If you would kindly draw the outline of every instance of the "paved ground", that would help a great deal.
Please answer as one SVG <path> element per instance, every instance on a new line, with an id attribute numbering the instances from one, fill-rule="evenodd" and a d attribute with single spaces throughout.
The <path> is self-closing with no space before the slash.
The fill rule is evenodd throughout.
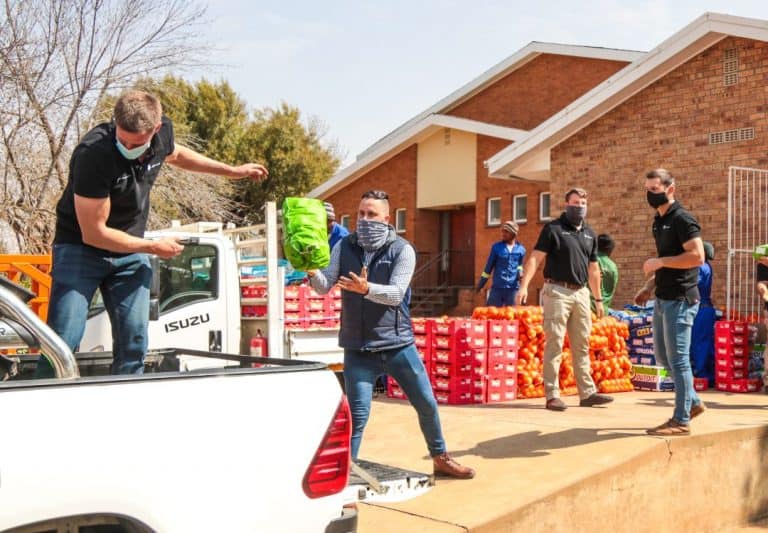
<path id="1" fill-rule="evenodd" d="M 459 461 L 475 468 L 478 473 L 475 479 L 468 481 L 442 480 L 428 493 L 408 501 L 392 504 L 360 506 L 359 532 L 455 532 L 475 528 L 556 491 L 616 465 L 655 446 L 659 438 L 646 435 L 644 429 L 657 425 L 671 416 L 673 397 L 671 393 L 632 392 L 615 395 L 617 401 L 604 408 L 580 408 L 576 397 L 564 398 L 571 408 L 560 414 L 543 409 L 543 400 L 520 400 L 506 404 L 474 406 L 441 406 L 442 423 L 450 451 Z M 375 402 L 359 457 L 424 472 L 432 471 L 413 409 L 405 402 L 378 398 Z M 694 434 L 714 433 L 741 428 L 768 425 L 768 395 L 760 393 L 746 394 L 731 394 L 709 391 L 701 394 L 709 409 L 692 423 Z"/>

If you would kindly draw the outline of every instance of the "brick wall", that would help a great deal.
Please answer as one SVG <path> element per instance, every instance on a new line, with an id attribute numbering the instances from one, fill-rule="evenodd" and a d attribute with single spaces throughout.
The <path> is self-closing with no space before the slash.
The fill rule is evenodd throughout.
<path id="1" fill-rule="evenodd" d="M 503 126 L 528 130 L 532 129 L 574 100 L 606 79 L 625 66 L 627 62 L 613 61 L 548 54 L 542 54 L 523 66 L 509 74 L 481 92 L 446 113 L 455 116 Z"/>
<path id="2" fill-rule="evenodd" d="M 583 186 L 590 194 L 588 220 L 598 233 L 610 232 L 617 242 L 613 257 L 619 267 L 620 279 L 615 300 L 617 307 L 629 302 L 643 279 L 641 267 L 644 260 L 656 254 L 650 230 L 654 212 L 645 202 L 644 173 L 655 167 L 666 167 L 677 180 L 676 198 L 697 217 L 702 227 L 703 237 L 715 245 L 713 297 L 716 306 L 724 306 L 726 274 L 728 167 L 734 165 L 768 169 L 768 114 L 768 43 L 734 38 L 727 38 L 671 72 L 552 150 L 552 198 L 559 198 L 570 186 Z M 713 145 L 708 145 L 708 133 L 744 127 L 755 127 L 755 140 Z M 723 51 L 730 48 L 739 50 L 739 82 L 732 86 L 723 86 Z"/>
<path id="3" fill-rule="evenodd" d="M 487 199 L 494 197 L 501 197 L 501 222 L 512 219 L 513 213 L 513 196 L 524 194 L 528 196 L 527 223 L 519 224 L 520 228 L 518 238 L 528 252 L 532 250 L 543 225 L 540 221 L 539 204 L 539 194 L 549 190 L 549 184 L 516 180 L 490 178 L 482 163 L 508 145 L 510 141 L 484 136 L 478 136 L 477 203 L 476 245 L 475 272 L 477 278 L 482 272 L 492 244 L 501 238 L 500 226 L 487 226 Z M 543 280 L 540 272 L 532 281 L 529 292 L 529 304 L 537 303 L 537 294 L 536 289 L 541 287 Z M 552 216 L 559 216 L 561 203 L 556 200 L 550 203 Z M 490 288 L 490 280 L 486 286 Z"/>
<path id="4" fill-rule="evenodd" d="M 413 243 L 418 252 L 437 252 L 439 248 L 439 227 L 439 212 L 416 209 L 417 144 L 414 144 L 372 170 L 342 190 L 325 199 L 334 204 L 334 209 L 338 219 L 345 214 L 351 215 L 350 230 L 354 230 L 361 195 L 368 190 L 375 189 L 386 191 L 390 198 L 391 222 L 394 226 L 395 209 L 406 208 L 406 232 L 399 235 Z"/>

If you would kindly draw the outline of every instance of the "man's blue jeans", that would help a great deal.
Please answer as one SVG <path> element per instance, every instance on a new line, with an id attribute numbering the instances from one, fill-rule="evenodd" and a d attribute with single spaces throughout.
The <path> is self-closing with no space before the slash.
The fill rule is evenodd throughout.
<path id="1" fill-rule="evenodd" d="M 113 335 L 113 374 L 143 374 L 144 357 L 147 349 L 147 334 L 149 315 L 149 292 L 152 276 L 150 263 L 146 254 L 132 254 L 120 257 L 106 257 L 93 248 L 82 245 L 68 244 L 55 244 L 53 250 L 52 287 L 48 315 L 48 324 L 65 342 L 72 350 L 76 350 L 83 336 L 90 303 L 97 288 L 101 289 L 103 301 L 111 322 Z M 37 377 L 53 377 L 53 369 L 44 357 L 39 357 Z"/>
<path id="2" fill-rule="evenodd" d="M 654 308 L 653 321 L 653 332 L 655 356 L 658 362 L 668 370 L 673 378 L 675 390 L 675 404 L 673 418 L 681 424 L 687 425 L 690 421 L 690 410 L 693 405 L 699 405 L 701 401 L 693 387 L 693 376 L 690 364 L 691 329 L 699 307 L 698 303 L 691 305 L 685 300 L 668 300 L 656 299 Z"/>
<path id="3" fill-rule="evenodd" d="M 363 433 L 369 417 L 374 384 L 379 375 L 386 374 L 394 379 L 400 386 L 417 412 L 420 427 L 432 457 L 445 453 L 446 447 L 441 428 L 437 405 L 427 373 L 415 347 L 413 344 L 405 347 L 374 352 L 345 349 L 344 362 L 344 373 L 345 385 L 352 417 L 351 455 L 353 460 L 357 459 Z"/>

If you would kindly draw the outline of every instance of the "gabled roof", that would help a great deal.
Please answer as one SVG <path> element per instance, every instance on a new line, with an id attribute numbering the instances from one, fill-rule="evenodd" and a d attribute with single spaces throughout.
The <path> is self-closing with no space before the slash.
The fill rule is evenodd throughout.
<path id="1" fill-rule="evenodd" d="M 548 54 L 631 62 L 642 56 L 643 52 L 595 47 L 532 42 L 438 102 L 391 132 L 358 155 L 356 161 L 310 192 L 309 197 L 324 197 L 333 193 L 355 180 L 367 171 L 385 161 L 401 150 L 432 133 L 423 129 L 432 125 L 454 128 L 517 141 L 520 139 L 519 130 L 443 115 L 542 54 Z M 430 120 L 444 121 L 449 119 L 459 121 L 451 125 L 430 123 Z M 490 129 L 487 131 L 479 131 L 480 125 Z M 471 125 L 474 129 L 466 129 Z"/>
<path id="2" fill-rule="evenodd" d="M 768 40 L 768 21 L 713 13 L 705 13 L 661 44 L 597 86 L 533 129 L 525 139 L 505 148 L 485 162 L 491 177 L 528 177 L 529 169 L 538 168 L 535 160 L 541 161 L 543 152 L 548 151 L 641 91 L 651 84 L 679 66 L 728 36 L 733 36 L 764 41 Z"/>

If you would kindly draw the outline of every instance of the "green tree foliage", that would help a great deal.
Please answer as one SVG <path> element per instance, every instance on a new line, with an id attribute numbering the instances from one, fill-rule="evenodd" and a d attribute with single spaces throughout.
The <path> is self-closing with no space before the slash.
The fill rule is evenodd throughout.
<path id="1" fill-rule="evenodd" d="M 260 220 L 261 208 L 267 200 L 280 203 L 286 196 L 302 196 L 332 176 L 338 168 L 341 159 L 337 145 L 324 146 L 322 142 L 326 132 L 322 123 L 313 118 L 304 123 L 298 108 L 282 103 L 278 109 L 266 108 L 255 112 L 238 147 L 238 160 L 262 161 L 269 169 L 269 178 L 261 182 L 242 181 L 238 184 L 239 200 L 244 206 L 243 218 L 250 222 Z"/>

